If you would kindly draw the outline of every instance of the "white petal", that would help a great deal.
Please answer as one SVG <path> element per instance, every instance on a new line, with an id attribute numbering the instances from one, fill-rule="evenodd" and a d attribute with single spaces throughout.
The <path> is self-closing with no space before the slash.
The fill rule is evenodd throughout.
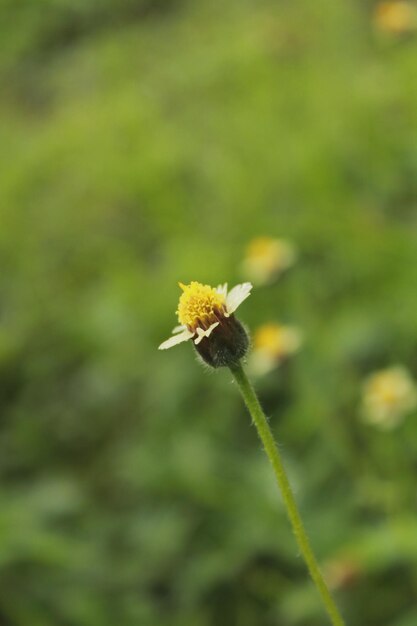
<path id="1" fill-rule="evenodd" d="M 227 282 L 222 285 L 218 285 L 216 289 L 217 293 L 224 296 L 226 299 L 227 294 L 228 286 Z"/>
<path id="2" fill-rule="evenodd" d="M 173 347 L 173 346 L 185 341 L 186 341 L 195 335 L 191 332 L 187 330 L 186 330 L 182 332 L 182 333 L 174 335 L 160 345 L 158 349 L 164 350 Z"/>
<path id="3" fill-rule="evenodd" d="M 186 326 L 184 325 L 177 325 L 177 326 L 173 328 L 172 333 L 175 334 L 184 331 L 186 328 Z"/>
<path id="4" fill-rule="evenodd" d="M 211 324 L 210 326 L 207 330 L 203 330 L 200 328 L 196 329 L 198 337 L 196 338 L 194 342 L 196 345 L 199 344 L 204 337 L 209 337 L 212 332 L 216 326 L 217 327 L 220 323 L 218 322 Z"/>
<path id="5" fill-rule="evenodd" d="M 248 282 L 242 284 L 236 285 L 227 295 L 226 301 L 226 305 L 227 311 L 229 315 L 233 313 L 240 305 L 250 294 L 252 288 L 252 284 Z"/>

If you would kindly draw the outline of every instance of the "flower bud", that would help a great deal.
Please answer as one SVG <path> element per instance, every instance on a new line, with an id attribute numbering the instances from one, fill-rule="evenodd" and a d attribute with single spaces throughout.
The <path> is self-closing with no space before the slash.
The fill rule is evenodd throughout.
<path id="1" fill-rule="evenodd" d="M 215 331 L 208 337 L 204 337 L 198 344 L 194 344 L 197 352 L 204 362 L 214 368 L 235 366 L 246 354 L 249 347 L 249 338 L 245 329 L 235 316 L 231 315 L 230 317 L 224 317 Z"/>

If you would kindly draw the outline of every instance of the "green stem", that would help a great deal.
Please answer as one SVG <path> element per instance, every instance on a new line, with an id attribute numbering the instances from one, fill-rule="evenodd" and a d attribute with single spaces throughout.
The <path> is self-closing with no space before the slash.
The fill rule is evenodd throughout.
<path id="1" fill-rule="evenodd" d="M 324 580 L 313 552 L 301 518 L 296 503 L 283 463 L 268 422 L 253 387 L 247 377 L 240 363 L 230 368 L 242 394 L 244 401 L 256 427 L 259 435 L 274 471 L 276 479 L 280 489 L 290 522 L 300 550 L 308 567 L 312 579 L 320 594 L 333 626 L 344 626 L 344 622 Z"/>

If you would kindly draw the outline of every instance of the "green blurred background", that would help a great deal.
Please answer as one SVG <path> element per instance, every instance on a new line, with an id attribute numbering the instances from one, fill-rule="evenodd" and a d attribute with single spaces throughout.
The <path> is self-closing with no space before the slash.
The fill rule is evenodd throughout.
<path id="1" fill-rule="evenodd" d="M 417 376 L 417 181 L 417 39 L 412 36 L 384 36 L 373 27 L 374 2 L 348 0 L 210 0 L 2 0 L 0 26 L 0 379 L 0 626 L 322 626 L 326 618 L 293 540 L 271 472 L 228 371 L 206 372 L 197 364 L 190 344 L 160 353 L 156 348 L 176 324 L 177 281 L 240 282 L 242 255 L 252 236 L 284 236 L 298 248 L 298 263 L 275 284 L 255 290 L 238 315 L 251 328 L 273 320 L 297 325 L 304 334 L 303 350 L 285 365 L 256 383 L 279 441 L 316 554 L 328 571 L 343 572 L 332 581 L 337 600 L 350 626 L 415 626 L 417 622 L 417 426 L 414 412 L 396 429 L 386 433 L 362 423 L 359 410 L 362 382 L 370 372 L 400 362 Z"/>

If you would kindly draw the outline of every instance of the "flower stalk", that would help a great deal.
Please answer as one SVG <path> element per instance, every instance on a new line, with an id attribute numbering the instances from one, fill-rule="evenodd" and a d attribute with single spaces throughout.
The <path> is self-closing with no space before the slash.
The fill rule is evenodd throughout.
<path id="1" fill-rule="evenodd" d="M 178 283 L 183 292 L 180 297 L 177 312 L 179 324 L 173 330 L 173 336 L 160 345 L 159 349 L 164 350 L 191 339 L 201 359 L 213 368 L 229 367 L 238 385 L 244 401 L 255 424 L 260 438 L 273 468 L 295 536 L 314 583 L 320 594 L 333 626 L 344 626 L 343 620 L 323 578 L 312 550 L 297 507 L 279 452 L 266 418 L 256 394 L 241 365 L 241 359 L 246 355 L 249 345 L 249 339 L 245 328 L 235 317 L 234 312 L 250 294 L 252 286 L 249 282 L 234 286 L 229 292 L 227 283 L 214 288 L 192 280 L 188 285 Z"/>
<path id="2" fill-rule="evenodd" d="M 274 472 L 295 537 L 312 579 L 320 595 L 333 626 L 344 626 L 344 622 L 326 584 L 313 552 L 299 512 L 282 460 L 276 443 L 266 417 L 253 387 L 245 373 L 241 363 L 229 366 L 248 410 L 257 429 L 258 433 Z"/>

